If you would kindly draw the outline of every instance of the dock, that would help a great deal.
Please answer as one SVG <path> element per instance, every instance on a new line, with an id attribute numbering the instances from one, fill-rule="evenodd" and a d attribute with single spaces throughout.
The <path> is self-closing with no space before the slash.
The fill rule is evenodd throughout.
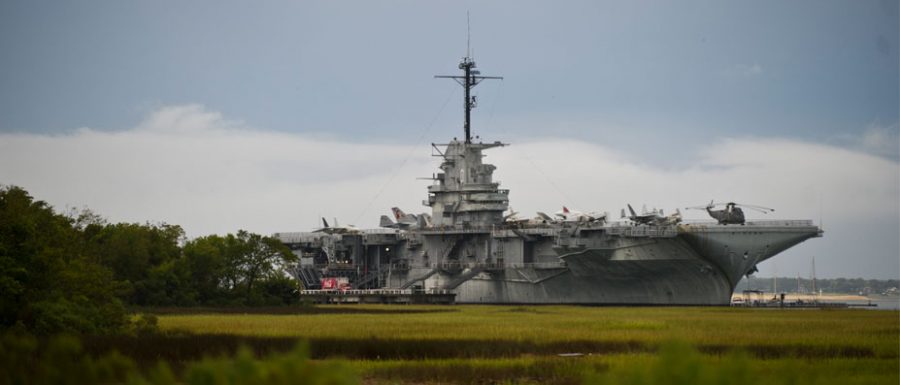
<path id="1" fill-rule="evenodd" d="M 448 290 L 394 289 L 374 289 L 370 290 L 301 290 L 300 295 L 301 301 L 307 301 L 317 304 L 454 304 L 456 294 Z"/>
<path id="2" fill-rule="evenodd" d="M 841 301 L 834 301 L 824 300 L 815 295 L 807 299 L 796 298 L 792 300 L 786 300 L 786 293 L 778 293 L 769 298 L 767 293 L 759 290 L 744 290 L 741 297 L 733 297 L 731 306 L 740 307 L 765 308 L 801 308 L 830 309 L 856 307 L 878 307 L 870 300 L 866 304 L 856 303 L 852 303 Z"/>

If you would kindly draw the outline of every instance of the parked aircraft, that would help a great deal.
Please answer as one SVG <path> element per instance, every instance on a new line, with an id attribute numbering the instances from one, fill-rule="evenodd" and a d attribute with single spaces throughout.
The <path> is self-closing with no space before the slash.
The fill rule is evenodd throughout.
<path id="1" fill-rule="evenodd" d="M 388 228 L 407 229 L 412 227 L 425 228 L 431 226 L 431 215 L 424 213 L 418 215 L 412 214 L 407 214 L 397 207 L 393 207 L 392 212 L 397 221 L 397 222 L 392 221 L 387 215 L 382 215 L 380 219 L 380 227 Z"/>
<path id="2" fill-rule="evenodd" d="M 689 207 L 685 209 L 693 209 L 706 210 L 711 217 L 717 220 L 719 224 L 727 225 L 728 224 L 737 224 L 744 225 L 746 221 L 742 207 L 748 209 L 760 212 L 764 214 L 770 212 L 774 212 L 774 209 L 760 206 L 741 204 L 733 202 L 723 203 L 716 203 L 712 200 L 708 205 L 702 206 Z M 718 206 L 724 206 L 724 208 L 720 210 L 713 210 L 713 208 Z"/>
<path id="3" fill-rule="evenodd" d="M 531 219 L 526 218 L 522 218 L 518 216 L 518 212 L 514 211 L 514 209 L 510 207 L 510 213 L 504 216 L 503 222 L 508 224 L 531 225 L 537 225 L 549 223 L 553 221 L 552 218 L 547 217 L 549 219 L 545 220 L 540 214 L 547 215 L 542 213 L 538 213 L 539 216 Z"/>
<path id="4" fill-rule="evenodd" d="M 312 232 L 323 232 L 329 234 L 341 234 L 358 233 L 360 230 L 351 225 L 343 226 L 339 226 L 336 217 L 334 221 L 334 226 L 330 226 L 324 216 L 322 219 L 323 227 Z"/>
<path id="5" fill-rule="evenodd" d="M 417 224 L 418 220 L 417 216 L 413 214 L 407 214 L 397 207 L 393 207 L 392 210 L 395 219 L 398 223 Z"/>
<path id="6" fill-rule="evenodd" d="M 621 217 L 626 218 L 638 225 L 670 226 L 678 224 L 682 221 L 682 216 L 678 208 L 675 213 L 666 217 L 662 209 L 647 211 L 646 206 L 643 207 L 642 214 L 638 215 L 634 210 L 630 204 L 627 205 L 630 215 L 626 215 L 625 209 L 622 210 Z"/>
<path id="7" fill-rule="evenodd" d="M 379 226 L 384 228 L 407 229 L 414 225 L 412 223 L 404 222 L 394 222 L 390 217 L 386 215 L 382 215 L 380 218 L 380 222 Z"/>
<path id="8" fill-rule="evenodd" d="M 621 218 L 626 218 L 639 225 L 643 224 L 647 225 L 654 224 L 661 218 L 663 218 L 662 213 L 655 209 L 649 212 L 646 209 L 646 205 L 642 210 L 642 214 L 638 215 L 634 210 L 630 204 L 626 204 L 630 214 L 631 215 L 626 215 L 625 209 L 622 209 L 621 214 Z"/>
<path id="9" fill-rule="evenodd" d="M 584 222 L 605 221 L 607 217 L 607 213 L 584 213 L 577 210 L 571 210 L 564 206 L 563 206 L 561 211 L 555 213 L 556 216 L 560 218 L 564 221 L 571 222 Z"/>

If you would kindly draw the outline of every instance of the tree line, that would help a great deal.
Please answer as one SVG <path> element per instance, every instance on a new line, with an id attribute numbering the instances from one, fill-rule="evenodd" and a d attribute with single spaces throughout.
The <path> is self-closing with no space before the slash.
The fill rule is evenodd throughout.
<path id="1" fill-rule="evenodd" d="M 813 287 L 826 293 L 869 295 L 873 294 L 896 295 L 900 284 L 900 280 L 894 279 L 885 280 L 854 278 L 817 278 L 814 285 L 812 278 L 779 277 L 778 278 L 753 276 L 752 278 L 742 280 L 736 288 L 736 292 L 750 289 L 771 292 L 775 291 L 776 279 L 778 292 L 794 293 L 798 292 L 805 293 L 811 292 Z"/>
<path id="2" fill-rule="evenodd" d="M 208 236 L 187 240 L 181 226 L 165 224 L 109 223 L 103 218 L 87 210 L 58 213 L 44 201 L 36 200 L 23 188 L 3 185 L 0 189 L 0 328 L 20 328 L 40 334 L 63 332 L 90 333 L 114 333 L 128 327 L 127 306 L 244 306 L 289 304 L 297 301 L 297 283 L 285 273 L 285 267 L 295 261 L 295 255 L 276 239 L 241 230 L 233 234 Z"/>

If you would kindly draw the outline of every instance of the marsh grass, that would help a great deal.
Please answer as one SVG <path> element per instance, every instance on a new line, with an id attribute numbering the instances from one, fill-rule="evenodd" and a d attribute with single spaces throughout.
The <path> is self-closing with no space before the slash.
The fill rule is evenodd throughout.
<path id="1" fill-rule="evenodd" d="M 365 383 L 404 384 L 476 383 L 605 384 L 690 383 L 701 384 L 831 384 L 882 383 L 897 384 L 900 371 L 900 313 L 893 311 L 846 310 L 773 310 L 717 308 L 630 308 L 543 306 L 319 306 L 296 313 L 282 310 L 277 314 L 247 314 L 218 311 L 182 313 L 170 310 L 158 312 L 143 310 L 158 315 L 159 333 L 127 336 L 83 337 L 85 349 L 95 357 L 116 350 L 142 368 L 152 368 L 161 360 L 179 372 L 208 356 L 233 357 L 244 348 L 256 358 L 289 353 L 299 340 L 306 341 L 310 357 L 315 361 L 350 366 L 363 376 Z M 559 357 L 563 353 L 583 353 L 577 357 Z"/>
<path id="2" fill-rule="evenodd" d="M 317 359 L 336 358 L 376 360 L 405 360 L 501 358 L 511 358 L 525 355 L 536 356 L 553 356 L 569 353 L 601 355 L 640 353 L 655 353 L 660 346 L 641 342 L 575 340 L 538 342 L 521 340 L 403 339 L 379 338 L 349 339 L 331 338 L 311 338 L 303 340 L 308 343 L 312 358 Z M 242 346 L 249 348 L 258 356 L 286 352 L 300 340 L 292 337 L 263 337 L 199 334 L 167 335 L 161 334 L 136 336 L 99 336 L 83 338 L 85 349 L 96 356 L 114 350 L 132 358 L 140 364 L 152 364 L 159 360 L 177 364 L 197 360 L 209 355 L 232 355 Z M 874 350 L 866 347 L 852 346 L 755 345 L 736 346 L 720 345 L 697 345 L 696 349 L 704 354 L 723 355 L 735 351 L 743 351 L 754 357 L 763 359 L 788 358 L 824 359 L 833 358 L 875 358 Z"/>
<path id="3" fill-rule="evenodd" d="M 335 314 L 345 314 L 349 315 L 356 314 L 404 314 L 456 312 L 460 310 L 449 306 L 425 308 L 407 307 L 388 307 L 380 308 L 376 307 L 338 306 L 319 306 L 301 303 L 296 306 L 242 306 L 220 307 L 135 307 L 130 309 L 132 313 L 159 315 L 223 314 L 224 315 L 232 314 L 285 315 Z"/>
<path id="4" fill-rule="evenodd" d="M 630 308 L 543 306 L 454 306 L 450 312 L 426 312 L 449 309 L 445 306 L 375 306 L 379 311 L 398 310 L 398 313 L 365 313 L 373 306 L 360 306 L 357 314 L 262 315 L 216 314 L 159 315 L 159 327 L 163 332 L 176 333 L 227 335 L 247 337 L 284 337 L 309 339 L 313 344 L 313 354 L 319 357 L 316 341 L 332 341 L 339 346 L 370 345 L 372 341 L 405 346 L 396 353 L 387 352 L 381 356 L 398 356 L 408 346 L 411 351 L 429 353 L 424 357 L 465 357 L 515 354 L 517 350 L 524 354 L 555 353 L 560 349 L 580 349 L 582 353 L 615 353 L 654 350 L 664 341 L 682 340 L 708 353 L 719 353 L 738 348 L 746 349 L 755 355 L 769 357 L 871 357 L 900 358 L 900 324 L 896 311 L 836 310 L 832 311 L 711 308 Z M 327 305 L 324 309 L 349 307 Z M 485 343 L 496 348 L 484 348 Z"/>
<path id="5" fill-rule="evenodd" d="M 722 356 L 701 354 L 686 343 L 666 342 L 658 353 L 619 354 L 570 358 L 554 357 L 528 357 L 493 359 L 463 359 L 408 361 L 352 361 L 348 363 L 362 373 L 367 383 L 388 384 L 442 384 L 446 383 L 469 384 L 522 383 L 547 384 L 688 384 L 694 385 L 717 384 L 823 384 L 898 384 L 899 379 L 896 359 L 851 359 L 845 358 L 808 360 L 792 358 L 772 359 L 757 359 L 740 351 L 733 351 Z"/>
<path id="6" fill-rule="evenodd" d="M 542 356 L 578 352 L 589 352 L 593 354 L 615 354 L 652 351 L 656 349 L 636 342 L 576 341 L 537 342 L 512 340 L 410 339 L 373 338 L 357 339 L 322 338 L 303 339 L 308 343 L 312 359 L 339 358 L 379 360 L 424 360 L 431 359 L 516 357 L 524 355 Z M 262 337 L 200 334 L 196 335 L 185 334 L 173 335 L 160 334 L 137 336 L 95 336 L 82 338 L 86 350 L 95 355 L 115 350 L 142 363 L 152 364 L 158 360 L 175 363 L 188 362 L 210 355 L 233 355 L 241 346 L 245 346 L 260 356 L 288 351 L 301 340 L 293 337 Z"/>

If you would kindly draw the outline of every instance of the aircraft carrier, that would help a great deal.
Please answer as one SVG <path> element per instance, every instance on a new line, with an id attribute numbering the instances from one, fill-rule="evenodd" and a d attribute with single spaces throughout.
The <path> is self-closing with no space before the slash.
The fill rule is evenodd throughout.
<path id="1" fill-rule="evenodd" d="M 483 80 L 500 78 L 481 76 L 472 59 L 466 56 L 459 65 L 462 76 L 437 76 L 456 80 L 464 89 L 464 138 L 433 146 L 433 154 L 442 159 L 423 204 L 431 208 L 431 214 L 412 215 L 395 208 L 393 220 L 383 215 L 380 228 L 364 230 L 330 225 L 323 219 L 324 227 L 312 232 L 277 233 L 273 235 L 299 255 L 299 262 L 292 271 L 308 294 L 339 292 L 374 293 L 382 298 L 393 293 L 450 294 L 459 303 L 702 305 L 729 305 L 734 288 L 742 277 L 755 271 L 757 264 L 805 240 L 822 235 L 822 230 L 809 220 L 745 221 L 741 209 L 731 202 L 726 210 L 712 211 L 713 203 L 706 208 L 717 221 L 685 224 L 678 213 L 667 217 L 658 212 L 623 214 L 628 220 L 612 222 L 605 215 L 573 213 L 566 209 L 552 216 L 541 213 L 536 219 L 518 219 L 509 211 L 509 192 L 492 179 L 495 166 L 483 162 L 484 151 L 507 144 L 474 142 L 471 133 L 472 88 Z"/>

